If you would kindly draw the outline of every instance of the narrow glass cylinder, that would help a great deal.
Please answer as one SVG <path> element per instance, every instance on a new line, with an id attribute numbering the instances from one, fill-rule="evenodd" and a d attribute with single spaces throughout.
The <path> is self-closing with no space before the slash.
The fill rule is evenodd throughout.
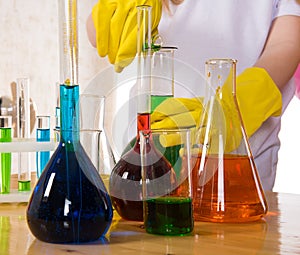
<path id="1" fill-rule="evenodd" d="M 17 81 L 16 101 L 17 109 L 17 138 L 21 140 L 30 138 L 30 108 L 29 85 L 29 78 L 25 77 L 23 78 L 18 78 Z M 31 167 L 30 152 L 19 152 L 18 155 L 18 191 L 29 191 L 31 188 Z"/>
<path id="2" fill-rule="evenodd" d="M 138 68 L 137 75 L 138 107 L 138 114 L 142 115 L 146 114 L 150 114 L 151 108 L 151 99 L 150 101 L 151 93 L 151 57 L 152 53 L 151 46 L 151 15 L 152 7 L 144 5 L 140 6 L 137 6 L 137 28 L 138 26 L 137 35 L 137 46 Z M 149 124 L 144 123 L 150 128 Z"/>
<path id="3" fill-rule="evenodd" d="M 36 117 L 37 121 L 36 140 L 38 142 L 49 142 L 50 140 L 50 116 L 38 116 Z M 36 161 L 37 173 L 37 177 L 39 178 L 44 168 L 48 162 L 50 158 L 50 151 L 38 151 L 40 152 L 36 152 Z"/>
<path id="4" fill-rule="evenodd" d="M 11 153 L 5 152 L 4 153 L 0 153 L 0 193 L 10 193 L 10 189 L 11 169 Z M 0 116 L 0 143 L 5 142 L 11 142 L 12 140 L 12 117 L 10 116 Z"/>
<path id="5" fill-rule="evenodd" d="M 77 0 L 58 0 L 59 22 L 59 40 L 60 74 L 60 84 L 64 84 L 77 85 L 78 83 L 78 38 L 77 9 Z"/>

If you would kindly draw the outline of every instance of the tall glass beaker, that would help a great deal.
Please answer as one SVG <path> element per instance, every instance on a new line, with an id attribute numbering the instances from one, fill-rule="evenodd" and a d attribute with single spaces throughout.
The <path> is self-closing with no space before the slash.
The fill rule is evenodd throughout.
<path id="1" fill-rule="evenodd" d="M 203 116 L 198 134 L 196 148 L 193 155 L 195 164 L 193 171 L 193 179 L 194 219 L 200 221 L 223 222 L 246 222 L 258 220 L 266 214 L 267 210 L 267 205 L 245 131 L 238 105 L 236 94 L 236 61 L 231 59 L 211 59 L 206 62 L 206 75 L 207 87 L 211 89 L 207 94 L 206 99 L 206 112 Z"/>

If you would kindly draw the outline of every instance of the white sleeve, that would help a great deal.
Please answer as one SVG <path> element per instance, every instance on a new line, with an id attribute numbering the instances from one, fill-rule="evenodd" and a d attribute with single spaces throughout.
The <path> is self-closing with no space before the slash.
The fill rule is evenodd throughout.
<path id="1" fill-rule="evenodd" d="M 273 14 L 274 12 L 273 18 L 286 15 L 293 15 L 300 16 L 300 1 L 298 0 L 277 0 L 275 5 Z"/>

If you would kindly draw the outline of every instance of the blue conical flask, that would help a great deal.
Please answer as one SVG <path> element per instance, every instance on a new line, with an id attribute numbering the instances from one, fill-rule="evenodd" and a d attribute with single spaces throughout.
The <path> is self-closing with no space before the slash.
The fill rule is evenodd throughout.
<path id="1" fill-rule="evenodd" d="M 61 136 L 60 143 L 47 164 L 34 189 L 29 202 L 27 210 L 27 223 L 33 235 L 39 240 L 52 243 L 77 243 L 93 241 L 98 239 L 104 235 L 110 227 L 113 215 L 111 201 L 108 193 L 102 181 L 100 176 L 80 143 L 79 126 L 79 86 L 62 84 L 60 87 L 61 128 L 60 133 Z"/>

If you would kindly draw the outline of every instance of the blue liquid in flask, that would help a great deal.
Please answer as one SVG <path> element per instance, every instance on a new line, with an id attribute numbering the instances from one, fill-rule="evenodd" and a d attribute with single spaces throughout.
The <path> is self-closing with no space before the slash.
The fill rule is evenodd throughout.
<path id="1" fill-rule="evenodd" d="M 111 224 L 113 215 L 111 201 L 108 193 L 100 176 L 81 145 L 79 139 L 79 111 L 78 107 L 79 97 L 79 87 L 76 85 L 60 85 L 61 112 L 61 138 L 58 147 L 47 164 L 34 189 L 29 202 L 27 210 L 27 222 L 31 231 L 36 238 L 42 241 L 53 243 L 78 243 L 94 241 L 105 235 Z"/>

